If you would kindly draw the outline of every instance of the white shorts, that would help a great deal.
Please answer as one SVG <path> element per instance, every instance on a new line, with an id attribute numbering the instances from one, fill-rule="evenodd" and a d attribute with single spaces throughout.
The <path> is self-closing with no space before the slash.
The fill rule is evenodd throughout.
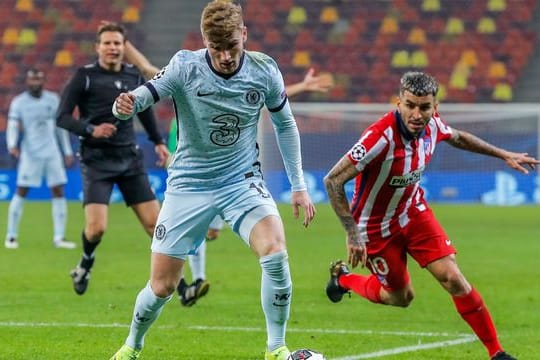
<path id="1" fill-rule="evenodd" d="M 279 217 L 277 206 L 270 194 L 262 178 L 255 176 L 238 183 L 214 190 L 198 191 L 191 191 L 167 190 L 160 212 L 154 234 L 151 248 L 153 252 L 167 255 L 181 259 L 186 259 L 188 255 L 196 254 L 197 249 L 204 239 L 210 225 L 217 215 L 221 216 L 228 225 L 249 245 L 249 237 L 252 229 L 260 220 L 271 215 Z"/>
<path id="2" fill-rule="evenodd" d="M 59 185 L 63 185 L 67 183 L 67 179 L 63 159 L 60 155 L 42 159 L 36 158 L 22 154 L 19 159 L 17 174 L 17 180 L 16 185 L 19 187 L 40 187 L 45 176 L 47 187 L 51 188 Z"/>

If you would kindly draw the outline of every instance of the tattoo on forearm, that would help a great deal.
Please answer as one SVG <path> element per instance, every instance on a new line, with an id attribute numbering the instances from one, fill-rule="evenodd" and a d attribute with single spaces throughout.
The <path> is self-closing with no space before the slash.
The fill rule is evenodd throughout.
<path id="1" fill-rule="evenodd" d="M 498 148 L 481 139 L 476 136 L 469 133 L 463 131 L 459 131 L 457 136 L 451 139 L 450 144 L 458 148 L 482 154 L 493 156 L 498 156 L 499 150 Z"/>

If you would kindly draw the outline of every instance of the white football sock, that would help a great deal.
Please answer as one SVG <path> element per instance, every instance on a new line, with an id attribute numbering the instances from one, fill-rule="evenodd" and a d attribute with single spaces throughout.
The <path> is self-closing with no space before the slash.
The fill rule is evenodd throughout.
<path id="1" fill-rule="evenodd" d="M 7 232 L 6 237 L 7 239 L 12 238 L 17 238 L 19 225 L 23 212 L 24 198 L 18 195 L 19 194 L 14 194 L 9 205 L 8 213 L 8 217 Z"/>
<path id="2" fill-rule="evenodd" d="M 285 334 L 287 321 L 289 317 L 292 291 L 292 283 L 289 268 L 287 251 L 286 250 L 261 257 L 259 260 L 262 270 L 261 289 L 261 301 L 266 320 L 267 332 L 267 347 L 269 351 L 274 350 L 279 347 L 285 345 Z"/>
<path id="3" fill-rule="evenodd" d="M 205 271 L 206 259 L 206 240 L 204 240 L 199 247 L 196 255 L 189 255 L 188 257 L 189 265 L 191 270 L 192 276 L 192 281 L 199 279 L 206 279 Z"/>
<path id="4" fill-rule="evenodd" d="M 164 305 L 171 299 L 172 295 L 165 298 L 156 297 L 151 288 L 149 281 L 144 289 L 140 291 L 136 299 L 130 330 L 130 332 L 126 340 L 125 344 L 135 349 L 140 350 L 144 344 L 144 337 L 149 328 L 158 317 L 162 310 Z"/>
<path id="5" fill-rule="evenodd" d="M 52 213 L 54 234 L 53 238 L 55 242 L 64 240 L 65 236 L 65 231 L 67 219 L 67 203 L 65 197 L 54 197 L 52 200 Z"/>

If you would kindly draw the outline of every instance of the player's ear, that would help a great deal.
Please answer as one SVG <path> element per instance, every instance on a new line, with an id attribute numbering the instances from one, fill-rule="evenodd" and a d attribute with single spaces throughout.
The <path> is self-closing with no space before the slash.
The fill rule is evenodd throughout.
<path id="1" fill-rule="evenodd" d="M 247 40 L 247 28 L 245 25 L 242 29 L 242 37 L 244 44 Z"/>

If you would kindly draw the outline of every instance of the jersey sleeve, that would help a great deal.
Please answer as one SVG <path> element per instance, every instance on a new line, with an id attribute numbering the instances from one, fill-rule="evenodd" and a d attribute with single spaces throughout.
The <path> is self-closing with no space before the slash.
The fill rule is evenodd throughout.
<path id="1" fill-rule="evenodd" d="M 19 125 L 20 127 L 22 117 L 21 116 L 20 102 L 17 97 L 11 101 L 8 113 L 8 121 L 6 129 L 6 138 L 7 148 L 10 149 L 16 148 L 19 136 Z"/>
<path id="2" fill-rule="evenodd" d="M 292 191 L 301 191 L 307 189 L 302 168 L 300 137 L 296 123 L 286 96 L 284 82 L 276 63 L 272 60 L 270 63 L 268 74 L 269 78 L 268 82 L 269 86 L 266 98 L 266 105 L 269 110 L 271 119 L 275 132 L 277 141 L 283 160 L 286 172 L 291 185 Z"/>
<path id="3" fill-rule="evenodd" d="M 87 136 L 86 128 L 88 124 L 83 121 L 79 121 L 74 118 L 73 115 L 75 108 L 79 104 L 84 91 L 86 77 L 82 69 L 79 69 L 71 79 L 63 91 L 60 101 L 56 118 L 56 122 L 58 126 L 63 128 L 80 136 Z"/>
<path id="4" fill-rule="evenodd" d="M 131 115 L 118 114 L 116 110 L 116 100 L 112 109 L 114 116 L 122 120 L 126 120 L 130 118 L 135 114 L 141 112 L 162 99 L 170 96 L 181 88 L 185 82 L 185 79 L 182 71 L 183 53 L 181 50 L 171 59 L 168 65 L 164 67 L 150 80 L 137 88 L 130 93 L 135 96 L 134 111 Z"/>
<path id="5" fill-rule="evenodd" d="M 266 105 L 270 112 L 275 112 L 279 110 L 284 106 L 287 101 L 286 91 L 282 75 L 278 68 L 277 64 L 272 59 L 268 59 L 268 76 L 269 76 L 267 93 L 266 96 Z"/>
<path id="6" fill-rule="evenodd" d="M 360 138 L 347 153 L 346 155 L 356 168 L 359 171 L 363 171 L 370 163 L 374 159 L 386 150 L 388 146 L 388 139 L 380 133 L 380 131 L 372 127 L 368 127 L 364 132 Z"/>
<path id="7" fill-rule="evenodd" d="M 433 117 L 434 120 L 436 125 L 437 131 L 436 139 L 437 143 L 441 141 L 446 141 L 450 139 L 452 135 L 453 131 L 451 127 L 442 119 L 438 113 L 435 113 Z"/>

